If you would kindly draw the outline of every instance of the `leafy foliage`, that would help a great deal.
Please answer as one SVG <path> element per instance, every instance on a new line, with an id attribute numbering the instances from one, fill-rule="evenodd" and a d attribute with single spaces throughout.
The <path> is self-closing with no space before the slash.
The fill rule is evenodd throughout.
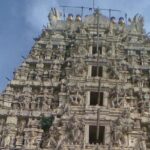
<path id="1" fill-rule="evenodd" d="M 52 125 L 54 120 L 54 116 L 49 116 L 51 117 L 42 117 L 40 123 L 41 123 L 41 127 L 44 131 L 45 132 L 49 130 L 49 129 Z"/>

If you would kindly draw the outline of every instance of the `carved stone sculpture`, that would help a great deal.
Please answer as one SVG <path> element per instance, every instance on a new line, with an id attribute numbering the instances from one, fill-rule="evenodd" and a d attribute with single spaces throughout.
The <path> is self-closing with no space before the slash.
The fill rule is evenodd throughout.
<path id="1" fill-rule="evenodd" d="M 48 16 L 49 22 L 50 20 L 51 25 L 55 25 L 58 20 L 60 20 L 60 16 L 61 16 L 60 12 L 55 8 L 51 8 L 51 10 Z"/>

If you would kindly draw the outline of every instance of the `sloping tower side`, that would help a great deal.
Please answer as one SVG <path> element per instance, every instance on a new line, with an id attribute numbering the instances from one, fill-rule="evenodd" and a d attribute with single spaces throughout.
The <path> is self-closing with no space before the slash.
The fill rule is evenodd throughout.
<path id="1" fill-rule="evenodd" d="M 41 36 L 35 39 L 35 43 L 27 58 L 16 71 L 13 79 L 0 96 L 0 149 L 3 150 L 101 150 L 149 150 L 150 148 L 150 54 L 150 50 L 149 37 L 144 33 L 143 26 L 143 18 L 137 14 L 127 25 L 122 17 L 117 24 L 114 17 L 110 18 L 105 17 L 97 10 L 94 14 L 87 16 L 82 20 L 78 15 L 74 21 L 70 14 L 66 21 L 59 20 L 59 13 L 53 8 L 49 15 L 50 24 L 47 28 L 43 29 Z"/>

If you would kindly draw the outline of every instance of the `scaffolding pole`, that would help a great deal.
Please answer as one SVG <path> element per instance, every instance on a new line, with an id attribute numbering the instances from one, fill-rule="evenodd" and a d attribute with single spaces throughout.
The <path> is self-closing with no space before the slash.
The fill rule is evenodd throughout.
<path id="1" fill-rule="evenodd" d="M 93 0 L 93 11 L 95 8 L 95 0 Z"/>
<path id="2" fill-rule="evenodd" d="M 100 119 L 100 107 L 99 109 L 100 102 L 100 98 L 101 84 L 101 78 L 99 77 L 98 90 L 98 103 L 97 118 L 97 129 L 96 138 L 98 142 L 99 138 L 99 133 L 100 127 L 99 129 Z M 99 14 L 100 16 L 99 11 L 97 8 L 96 12 L 97 16 L 97 51 L 98 55 L 97 60 L 97 76 L 99 76 L 99 71 L 100 71 L 99 68 L 99 59 L 100 55 L 99 46 Z"/>

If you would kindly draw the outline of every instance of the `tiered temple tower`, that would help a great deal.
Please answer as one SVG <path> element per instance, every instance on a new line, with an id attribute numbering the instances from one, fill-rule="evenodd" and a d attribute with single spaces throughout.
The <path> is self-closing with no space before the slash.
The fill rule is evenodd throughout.
<path id="1" fill-rule="evenodd" d="M 150 150 L 150 38 L 145 33 L 143 27 L 143 18 L 137 15 L 127 23 L 122 16 L 116 24 L 114 17 L 109 18 L 104 16 L 97 10 L 91 15 L 81 18 L 78 14 L 74 20 L 71 13 L 65 21 L 59 20 L 59 13 L 56 9 L 52 9 L 49 15 L 50 23 L 43 31 L 40 37 L 35 39 L 35 43 L 28 56 L 14 74 L 14 78 L 7 86 L 5 90 L 0 96 L 0 149 L 3 150 Z"/>

